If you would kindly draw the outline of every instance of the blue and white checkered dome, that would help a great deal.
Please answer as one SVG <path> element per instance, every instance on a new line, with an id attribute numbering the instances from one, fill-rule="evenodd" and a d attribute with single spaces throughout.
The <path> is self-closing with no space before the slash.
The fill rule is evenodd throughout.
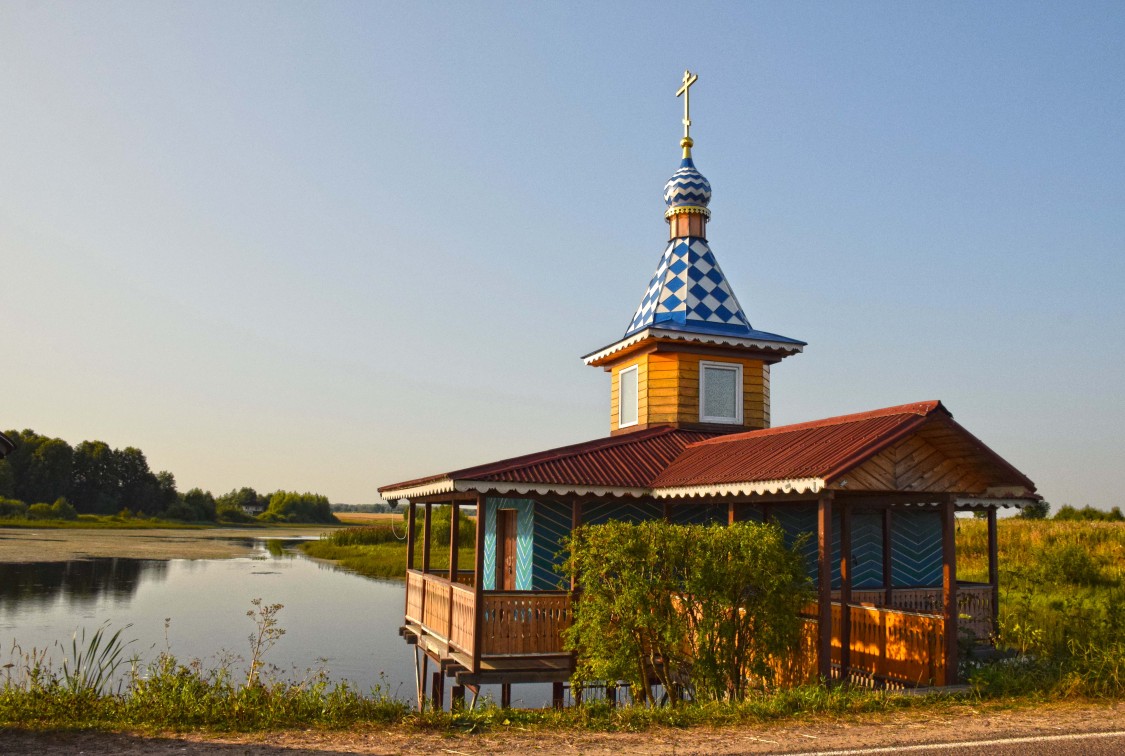
<path id="1" fill-rule="evenodd" d="M 695 168 L 691 157 L 685 157 L 682 161 L 680 167 L 667 182 L 664 189 L 664 199 L 669 208 L 686 207 L 707 207 L 711 198 L 711 186 L 707 179 Z"/>

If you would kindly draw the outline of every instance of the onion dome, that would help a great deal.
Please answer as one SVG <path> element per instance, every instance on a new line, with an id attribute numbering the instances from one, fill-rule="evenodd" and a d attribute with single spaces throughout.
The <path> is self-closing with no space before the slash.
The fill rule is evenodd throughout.
<path id="1" fill-rule="evenodd" d="M 689 151 L 690 145 L 686 145 L 685 154 L 678 169 L 667 182 L 664 188 L 664 200 L 668 207 L 667 216 L 680 212 L 697 212 L 709 216 L 708 207 L 712 192 L 710 183 L 695 167 Z"/>

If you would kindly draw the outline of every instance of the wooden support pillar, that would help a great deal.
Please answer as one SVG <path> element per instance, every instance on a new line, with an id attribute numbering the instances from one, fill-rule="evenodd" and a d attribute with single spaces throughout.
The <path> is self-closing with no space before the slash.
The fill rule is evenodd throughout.
<path id="1" fill-rule="evenodd" d="M 667 522 L 672 520 L 672 503 L 670 499 L 664 498 L 662 505 L 662 516 L 663 520 Z"/>
<path id="2" fill-rule="evenodd" d="M 461 685 L 453 685 L 451 688 L 451 711 L 463 711 L 465 707 L 465 686 Z"/>
<path id="3" fill-rule="evenodd" d="M 415 661 L 417 680 L 417 704 L 419 712 L 423 712 L 426 700 L 428 661 L 428 657 L 426 653 L 415 647 L 416 652 Z"/>
<path id="4" fill-rule="evenodd" d="M 818 657 L 818 673 L 823 682 L 828 683 L 831 676 L 831 645 L 832 631 L 831 582 L 832 532 L 832 507 L 833 495 L 830 491 L 822 494 L 818 501 L 818 637 L 817 641 Z"/>
<path id="5" fill-rule="evenodd" d="M 952 496 L 948 496 L 941 503 L 943 581 L 943 611 L 945 642 L 945 677 L 941 684 L 951 685 L 956 683 L 958 669 L 958 599 L 957 595 L 955 533 L 956 529 L 954 502 Z"/>
<path id="6" fill-rule="evenodd" d="M 770 522 L 772 514 L 772 510 L 769 504 L 762 504 L 761 509 L 762 516 L 762 520 L 763 524 L 767 524 Z"/>
<path id="7" fill-rule="evenodd" d="M 734 501 L 728 503 L 727 520 L 728 526 L 733 525 L 736 521 L 736 509 Z"/>
<path id="8" fill-rule="evenodd" d="M 892 518 L 892 509 L 889 507 L 883 510 L 882 527 L 883 573 L 884 595 L 884 606 L 889 607 L 893 606 L 893 581 Z"/>
<path id="9" fill-rule="evenodd" d="M 582 513 L 582 502 L 577 499 L 572 502 L 571 531 L 572 535 L 581 525 Z M 578 590 L 578 585 L 576 575 L 572 572 L 570 579 L 570 591 L 573 593 Z"/>
<path id="10" fill-rule="evenodd" d="M 424 510 L 422 564 L 422 571 L 428 573 L 430 569 L 431 549 L 431 533 L 432 505 L 429 501 L 424 504 Z"/>
<path id="11" fill-rule="evenodd" d="M 501 708 L 507 709 L 511 707 L 511 683 L 501 683 Z"/>
<path id="12" fill-rule="evenodd" d="M 444 676 L 440 668 L 432 673 L 431 692 L 431 696 L 432 706 L 434 711 L 442 711 L 444 708 Z"/>
<path id="13" fill-rule="evenodd" d="M 607 684 L 606 691 L 606 699 L 611 707 L 615 708 L 617 704 L 617 686 L 613 684 Z"/>
<path id="14" fill-rule="evenodd" d="M 449 557 L 449 572 L 448 576 L 450 583 L 457 582 L 458 570 L 459 524 L 459 502 L 455 499 L 451 504 L 450 552 Z"/>
<path id="15" fill-rule="evenodd" d="M 473 586 L 474 590 L 474 627 L 472 656 L 473 674 L 479 673 L 482 643 L 484 608 L 483 592 L 484 582 L 485 518 L 486 498 L 479 493 L 476 497 L 476 521 Z"/>
<path id="16" fill-rule="evenodd" d="M 840 507 L 841 517 L 840 548 L 841 552 L 840 568 L 841 580 L 840 598 L 841 610 L 841 677 L 844 682 L 850 680 L 850 661 L 851 617 L 850 613 L 852 568 L 851 561 L 851 508 L 841 501 Z"/>
<path id="17" fill-rule="evenodd" d="M 989 583 L 991 587 L 992 600 L 991 623 L 991 632 L 994 637 L 999 631 L 999 581 L 998 556 L 997 508 L 993 506 L 988 508 L 987 515 Z"/>
<path id="18" fill-rule="evenodd" d="M 552 704 L 554 709 L 562 709 L 564 705 L 564 682 L 554 682 L 552 685 Z"/>
<path id="19" fill-rule="evenodd" d="M 408 503 L 407 518 L 407 569 L 414 569 L 416 509 L 416 504 L 413 500 Z"/>

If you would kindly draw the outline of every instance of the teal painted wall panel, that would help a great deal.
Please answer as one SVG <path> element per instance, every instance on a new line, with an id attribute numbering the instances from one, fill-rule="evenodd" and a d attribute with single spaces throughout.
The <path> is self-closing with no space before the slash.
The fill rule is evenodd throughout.
<path id="1" fill-rule="evenodd" d="M 534 590 L 556 590 L 569 587 L 569 583 L 555 568 L 564 561 L 559 553 L 562 547 L 562 541 L 571 533 L 572 506 L 569 502 L 553 499 L 536 502 L 534 524 L 535 529 L 532 562 L 532 585 Z"/>
<path id="2" fill-rule="evenodd" d="M 933 587 L 942 585 L 941 515 L 935 511 L 895 510 L 892 519 L 892 574 L 894 587 Z"/>
<path id="3" fill-rule="evenodd" d="M 485 500 L 485 556 L 483 590 L 495 590 L 496 559 L 497 553 L 497 511 L 501 509 L 517 509 L 517 543 L 516 590 L 532 590 L 532 560 L 534 529 L 534 501 L 527 499 L 515 499 L 490 497 Z"/>

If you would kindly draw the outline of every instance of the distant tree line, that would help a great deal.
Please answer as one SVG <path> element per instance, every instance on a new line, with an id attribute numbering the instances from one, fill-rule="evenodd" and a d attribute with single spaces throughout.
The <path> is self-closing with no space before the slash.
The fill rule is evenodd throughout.
<path id="1" fill-rule="evenodd" d="M 40 435 L 31 430 L 5 432 L 16 448 L 0 462 L 0 517 L 28 517 L 42 519 L 75 519 L 79 514 L 157 517 L 185 521 L 266 522 L 336 522 L 327 498 L 318 494 L 278 491 L 271 494 L 259 494 L 251 488 L 244 487 L 218 497 L 197 487 L 180 494 L 172 472 L 152 472 L 143 451 L 133 446 L 115 450 L 103 441 L 85 441 L 73 447 L 64 440 Z"/>
<path id="2" fill-rule="evenodd" d="M 1070 505 L 1064 505 L 1058 508 L 1051 519 L 1059 521 L 1084 521 L 1125 522 L 1125 516 L 1119 506 L 1106 510 L 1093 507 L 1088 505 L 1079 509 Z M 1050 514 L 1051 506 L 1048 502 L 1041 500 L 1023 508 L 1018 516 L 1024 519 L 1048 519 Z"/>

